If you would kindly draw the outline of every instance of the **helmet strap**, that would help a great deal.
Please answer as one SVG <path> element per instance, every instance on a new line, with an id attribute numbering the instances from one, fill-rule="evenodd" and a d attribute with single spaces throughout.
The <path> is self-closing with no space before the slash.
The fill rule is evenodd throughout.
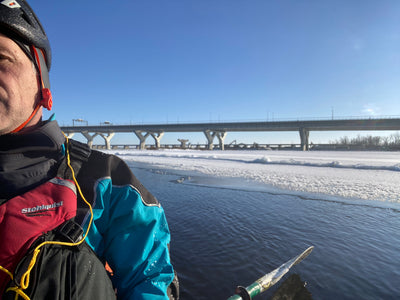
<path id="1" fill-rule="evenodd" d="M 44 107 L 50 111 L 52 107 L 52 95 L 50 89 L 49 76 L 45 61 L 44 55 L 42 51 L 33 46 L 31 46 L 31 50 L 34 55 L 37 66 L 39 70 L 39 83 L 41 87 L 41 91 L 42 97 L 41 101 L 38 104 Z"/>
<path id="2" fill-rule="evenodd" d="M 40 104 L 37 104 L 35 108 L 32 113 L 27 120 L 15 129 L 12 131 L 10 132 L 12 133 L 16 133 L 23 129 L 25 126 L 29 124 L 29 123 L 37 113 L 40 107 Z"/>
<path id="3" fill-rule="evenodd" d="M 49 76 L 45 61 L 43 52 L 32 45 L 30 48 L 32 53 L 34 57 L 34 62 L 38 70 L 39 78 L 39 83 L 41 87 L 41 99 L 36 105 L 33 111 L 26 121 L 16 128 L 10 133 L 16 133 L 25 128 L 38 112 L 41 105 L 50 111 L 52 107 L 52 96 L 51 92 L 49 88 L 50 87 L 49 82 Z"/>

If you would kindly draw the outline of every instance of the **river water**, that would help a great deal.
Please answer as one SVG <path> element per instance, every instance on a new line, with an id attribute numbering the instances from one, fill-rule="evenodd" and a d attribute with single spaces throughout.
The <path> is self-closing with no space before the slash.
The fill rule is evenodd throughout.
<path id="1" fill-rule="evenodd" d="M 238 188 L 227 188 L 218 183 L 223 179 L 217 178 L 185 177 L 175 171 L 153 169 L 150 165 L 129 163 L 137 178 L 160 200 L 165 210 L 169 224 L 172 238 L 171 247 L 171 257 L 175 268 L 179 275 L 181 287 L 181 299 L 226 299 L 233 294 L 236 285 L 248 285 L 264 274 L 274 269 L 312 245 L 316 247 L 308 258 L 292 269 L 283 279 L 294 272 L 305 282 L 314 299 L 400 299 L 400 213 L 398 205 L 383 205 L 373 202 L 353 202 L 345 199 L 334 201 L 275 192 L 259 191 L 252 186 L 245 183 L 238 184 Z M 269 299 L 277 287 L 273 287 L 269 292 L 255 299 Z"/>

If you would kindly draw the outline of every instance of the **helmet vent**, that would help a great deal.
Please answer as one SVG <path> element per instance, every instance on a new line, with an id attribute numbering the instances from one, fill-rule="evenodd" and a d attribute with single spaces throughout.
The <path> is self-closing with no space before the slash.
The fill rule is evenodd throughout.
<path id="1" fill-rule="evenodd" d="M 30 26 L 34 26 L 33 25 L 30 18 L 24 13 L 22 13 L 21 16 Z"/>

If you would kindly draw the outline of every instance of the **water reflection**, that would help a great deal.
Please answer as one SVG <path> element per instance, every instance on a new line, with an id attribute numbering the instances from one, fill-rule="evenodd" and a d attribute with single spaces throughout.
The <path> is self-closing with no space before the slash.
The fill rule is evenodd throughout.
<path id="1" fill-rule="evenodd" d="M 311 300 L 312 296 L 310 292 L 307 288 L 307 283 L 301 280 L 300 276 L 297 274 L 292 274 L 285 280 L 284 280 L 280 286 L 271 298 L 271 300 Z"/>

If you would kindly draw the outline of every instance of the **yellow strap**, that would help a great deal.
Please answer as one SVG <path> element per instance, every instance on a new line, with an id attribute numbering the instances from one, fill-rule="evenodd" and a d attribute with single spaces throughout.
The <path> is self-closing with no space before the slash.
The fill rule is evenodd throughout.
<path id="1" fill-rule="evenodd" d="M 11 287 L 6 290 L 6 292 L 7 292 L 11 291 L 16 293 L 15 297 L 14 298 L 15 300 L 19 300 L 18 299 L 20 295 L 23 299 L 27 300 L 31 300 L 30 299 L 23 291 L 23 290 L 17 287 Z"/>
<path id="2" fill-rule="evenodd" d="M 13 279 L 13 275 L 10 271 L 5 268 L 1 266 L 0 265 L 0 270 L 4 272 L 8 275 L 10 276 L 11 280 Z"/>

